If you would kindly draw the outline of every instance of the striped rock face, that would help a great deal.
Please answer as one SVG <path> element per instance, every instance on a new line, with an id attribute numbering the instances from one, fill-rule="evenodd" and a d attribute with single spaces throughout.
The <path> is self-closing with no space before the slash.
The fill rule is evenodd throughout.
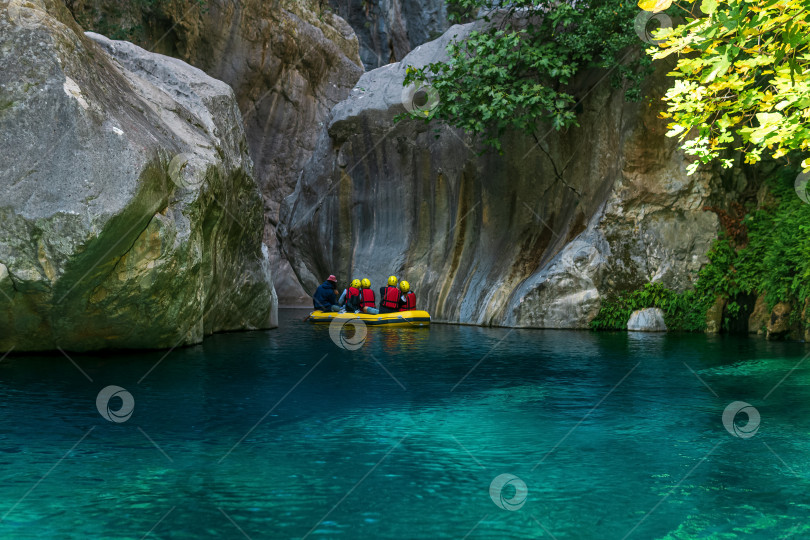
<path id="1" fill-rule="evenodd" d="M 430 105 L 433 96 L 403 87 L 406 67 L 444 60 L 448 41 L 463 38 L 474 25 L 453 26 L 440 38 L 417 48 L 401 61 L 364 73 L 348 98 L 336 106 L 292 195 L 285 199 L 278 231 L 282 249 L 305 288 L 314 290 L 322 276 L 334 272 L 344 276 L 369 277 L 376 286 L 393 273 L 410 282 L 422 309 L 428 310 L 435 321 L 523 327 L 584 328 L 597 313 L 604 295 L 635 288 L 652 279 L 678 290 L 691 285 L 718 230 L 717 216 L 702 209 L 709 199 L 733 192 L 708 173 L 686 174 L 687 160 L 677 150 L 677 141 L 665 137 L 666 126 L 649 100 L 626 104 L 623 89 L 614 89 L 603 72 L 583 73 L 570 90 L 579 99 L 578 126 L 561 133 L 540 125 L 537 139 L 514 133 L 505 137 L 502 156 L 478 146 L 460 131 L 415 120 L 394 122 L 395 116 Z M 666 90 L 664 68 L 649 79 L 645 91 L 652 100 Z"/>

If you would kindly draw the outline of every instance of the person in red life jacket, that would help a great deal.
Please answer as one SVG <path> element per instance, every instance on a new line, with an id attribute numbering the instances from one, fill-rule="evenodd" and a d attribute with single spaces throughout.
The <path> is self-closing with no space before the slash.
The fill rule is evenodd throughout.
<path id="1" fill-rule="evenodd" d="M 388 279 L 388 286 L 380 288 L 380 296 L 381 300 L 379 314 L 398 312 L 400 305 L 400 292 L 397 286 L 397 277 L 392 275 Z"/>
<path id="2" fill-rule="evenodd" d="M 345 311 L 347 307 L 346 303 L 349 290 L 348 285 L 342 292 L 339 297 L 338 302 L 339 306 Z M 356 279 L 352 281 L 352 285 L 355 282 L 360 282 Z M 356 288 L 360 290 L 360 285 L 357 285 Z"/>
<path id="3" fill-rule="evenodd" d="M 379 312 L 376 308 L 376 301 L 375 294 L 371 286 L 371 282 L 368 278 L 364 278 L 361 282 L 361 309 L 364 313 L 377 315 Z"/>
<path id="4" fill-rule="evenodd" d="M 362 298 L 361 293 L 361 283 L 359 279 L 354 279 L 346 290 L 345 301 L 345 307 L 346 311 L 353 311 L 357 314 L 361 309 Z"/>
<path id="5" fill-rule="evenodd" d="M 399 285 L 399 289 L 401 290 L 402 294 L 400 298 L 400 307 L 399 311 L 408 311 L 415 310 L 416 300 L 415 294 L 410 290 L 409 282 L 402 280 Z"/>

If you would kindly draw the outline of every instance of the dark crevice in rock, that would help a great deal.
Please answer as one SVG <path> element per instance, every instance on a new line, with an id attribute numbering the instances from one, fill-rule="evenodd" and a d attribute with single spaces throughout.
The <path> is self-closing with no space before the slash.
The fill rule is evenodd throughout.
<path id="1" fill-rule="evenodd" d="M 8 265 L 1 261 L 0 260 L 0 264 L 4 265 L 8 274 L 7 275 L 9 282 L 11 285 L 12 290 L 16 291 L 14 292 L 19 292 L 19 291 L 16 284 L 14 280 L 14 277 L 11 271 L 8 267 Z"/>
<path id="2" fill-rule="evenodd" d="M 563 174 L 571 163 L 574 157 L 573 152 L 560 171 L 554 159 L 546 149 L 542 145 L 535 132 L 533 132 L 532 135 L 536 142 L 537 147 L 545 154 L 552 166 L 556 179 L 581 198 L 582 194 L 577 190 L 566 182 L 563 176 Z"/>
<path id="3" fill-rule="evenodd" d="M 725 304 L 723 311 L 723 320 L 722 331 L 731 334 L 748 334 L 749 328 L 749 319 L 754 310 L 757 298 L 756 294 L 739 293 Z M 736 314 L 731 314 L 729 310 L 729 304 L 735 303 L 740 307 Z"/>

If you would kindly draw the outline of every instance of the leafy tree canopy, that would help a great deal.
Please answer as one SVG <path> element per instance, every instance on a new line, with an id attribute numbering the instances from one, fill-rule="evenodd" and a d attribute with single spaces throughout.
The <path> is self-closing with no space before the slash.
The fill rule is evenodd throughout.
<path id="1" fill-rule="evenodd" d="M 656 59 L 678 54 L 677 66 L 671 74 L 677 78 L 665 97 L 667 109 L 663 116 L 671 119 L 668 135 L 679 137 L 685 150 L 699 159 L 690 168 L 690 174 L 701 164 L 717 159 L 727 168 L 733 163 L 723 151 L 730 148 L 743 151 L 747 163 L 757 163 L 764 154 L 774 158 L 797 155 L 805 172 L 810 170 L 810 96 L 810 0 L 702 0 L 700 6 L 705 16 L 687 18 L 685 23 L 674 28 L 662 29 L 655 37 L 665 40 L 660 49 L 648 50 Z M 666 7 L 671 1 L 655 7 L 643 0 L 638 5 L 648 9 Z"/>
<path id="2" fill-rule="evenodd" d="M 558 130 L 576 124 L 575 97 L 566 91 L 566 86 L 578 71 L 587 67 L 612 68 L 613 82 L 618 85 L 624 78 L 633 81 L 628 92 L 630 99 L 639 98 L 638 84 L 643 76 L 638 70 L 638 63 L 650 64 L 648 57 L 628 62 L 638 49 L 627 46 L 641 43 L 634 29 L 634 20 L 640 10 L 629 0 L 516 0 L 508 3 L 498 0 L 448 0 L 451 13 L 457 20 L 475 18 L 488 20 L 492 24 L 449 46 L 449 61 L 433 63 L 422 68 L 410 67 L 404 84 L 430 84 L 440 99 L 410 114 L 429 121 L 436 119 L 481 136 L 484 142 L 500 150 L 500 136 L 508 129 L 517 129 L 533 135 L 539 119 Z"/>

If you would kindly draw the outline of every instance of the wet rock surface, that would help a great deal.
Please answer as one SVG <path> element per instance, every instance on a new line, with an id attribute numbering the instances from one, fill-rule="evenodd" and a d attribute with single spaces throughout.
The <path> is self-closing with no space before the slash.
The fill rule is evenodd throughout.
<path id="1" fill-rule="evenodd" d="M 757 297 L 753 311 L 749 317 L 748 322 L 748 330 L 749 334 L 757 334 L 761 335 L 765 333 L 770 314 L 764 294 L 762 294 Z"/>
<path id="2" fill-rule="evenodd" d="M 708 310 L 706 314 L 706 333 L 714 334 L 718 334 L 722 331 L 723 325 L 723 315 L 727 301 L 724 297 L 718 296 Z"/>

